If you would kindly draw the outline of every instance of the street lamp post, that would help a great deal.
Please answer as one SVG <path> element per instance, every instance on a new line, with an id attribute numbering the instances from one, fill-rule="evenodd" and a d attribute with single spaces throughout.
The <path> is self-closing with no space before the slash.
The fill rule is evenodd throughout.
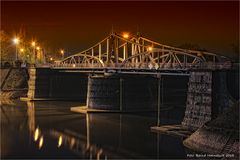
<path id="1" fill-rule="evenodd" d="M 23 57 L 24 51 L 25 51 L 24 48 L 20 48 L 20 57 Z"/>
<path id="2" fill-rule="evenodd" d="M 33 61 L 34 65 L 36 63 L 36 59 L 35 50 L 36 42 L 34 40 L 31 44 L 33 48 L 33 59 L 34 63 Z"/>
<path id="3" fill-rule="evenodd" d="M 41 48 L 38 46 L 36 48 L 37 52 L 35 58 L 35 64 L 36 62 L 37 58 L 37 54 L 38 56 Z"/>
<path id="4" fill-rule="evenodd" d="M 60 52 L 62 56 L 62 59 L 64 59 L 64 50 L 62 49 L 61 48 Z"/>
<path id="5" fill-rule="evenodd" d="M 20 48 L 20 53 L 19 57 L 22 57 L 20 58 L 24 61 L 22 61 L 24 66 L 26 66 L 28 60 L 28 56 L 27 58 L 25 54 L 25 49 L 24 48 Z"/>
<path id="6" fill-rule="evenodd" d="M 17 59 L 15 59 L 17 62 L 18 58 L 18 50 L 17 46 L 19 42 L 19 40 L 16 36 L 13 40 L 14 43 L 16 48 L 16 54 L 15 52 L 16 56 L 15 58 Z"/>

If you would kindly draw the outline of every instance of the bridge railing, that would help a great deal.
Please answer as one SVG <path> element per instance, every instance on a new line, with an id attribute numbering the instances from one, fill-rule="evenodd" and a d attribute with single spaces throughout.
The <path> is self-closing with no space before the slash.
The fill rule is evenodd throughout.
<path id="1" fill-rule="evenodd" d="M 51 67 L 60 68 L 103 68 L 103 66 L 101 64 L 97 63 L 88 64 L 86 63 L 82 63 L 70 64 L 64 63 L 66 64 L 55 64 Z"/>
<path id="2" fill-rule="evenodd" d="M 98 63 L 90 63 L 92 64 L 87 63 L 65 64 L 55 64 L 51 67 L 56 68 L 70 68 L 75 69 L 73 68 L 84 69 L 92 69 L 96 68 L 100 69 L 103 68 L 130 69 L 142 69 L 161 70 L 167 69 L 176 70 L 180 70 L 185 69 L 183 70 L 196 69 L 209 69 L 213 70 L 218 69 L 230 69 L 232 66 L 231 62 L 229 61 L 220 63 L 209 62 L 205 62 L 196 64 L 188 63 L 181 63 L 183 64 L 175 63 L 168 63 L 170 64 L 162 63 L 158 63 L 154 64 L 150 63 L 129 63 L 122 65 L 121 63 L 117 64 L 112 63 L 106 64 L 104 66 Z"/>

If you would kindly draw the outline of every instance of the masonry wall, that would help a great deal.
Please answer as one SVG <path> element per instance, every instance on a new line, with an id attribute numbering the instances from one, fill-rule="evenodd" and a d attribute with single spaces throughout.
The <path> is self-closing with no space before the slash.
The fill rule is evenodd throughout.
<path id="1" fill-rule="evenodd" d="M 51 70 L 48 68 L 36 68 L 32 67 L 34 68 L 29 68 L 29 73 L 28 90 L 28 95 L 27 93 L 28 98 L 32 99 L 39 98 L 49 98 L 50 79 L 51 75 Z"/>
<path id="2" fill-rule="evenodd" d="M 1 85 L 0 96 L 1 100 L 12 99 L 16 99 L 22 96 L 26 96 L 27 92 L 27 89 L 28 73 L 26 68 L 8 67 L 10 68 L 1 68 L 0 74 L 1 73 L 0 79 Z"/>
<path id="3" fill-rule="evenodd" d="M 88 82 L 87 107 L 95 109 L 120 110 L 152 110 L 156 110 L 158 101 L 157 97 L 158 91 L 158 80 L 155 76 L 132 75 L 116 75 L 114 76 L 93 76 L 89 77 Z M 181 76 L 162 76 L 161 88 L 161 106 L 168 107 L 173 106 L 177 107 L 186 105 L 185 104 L 187 92 L 187 82 L 188 78 Z"/>
<path id="4" fill-rule="evenodd" d="M 191 129 L 195 129 L 199 127 L 205 123 L 206 122 L 210 120 L 213 113 L 212 106 L 212 72 L 195 71 L 190 73 L 189 81 L 188 85 L 188 89 L 186 107 L 185 116 L 182 122 L 182 125 Z"/>
<path id="5" fill-rule="evenodd" d="M 31 100 L 36 100 L 40 98 L 48 99 L 63 100 L 75 100 L 84 101 L 86 100 L 87 88 L 87 75 L 79 73 L 71 73 L 61 72 L 47 68 L 31 68 L 30 67 L 29 72 L 30 77 L 28 83 L 29 88 L 28 91 L 28 98 L 33 99 Z"/>
<path id="6" fill-rule="evenodd" d="M 197 70 L 190 73 L 188 88 L 188 93 L 187 98 L 185 115 L 181 125 L 194 130 L 200 127 L 207 122 L 215 118 L 226 110 L 233 105 L 236 100 L 232 95 L 236 95 L 238 93 L 230 93 L 232 87 L 236 82 L 237 79 L 232 79 L 232 84 L 228 85 L 226 80 L 230 77 L 228 74 L 233 71 L 205 71 Z"/>

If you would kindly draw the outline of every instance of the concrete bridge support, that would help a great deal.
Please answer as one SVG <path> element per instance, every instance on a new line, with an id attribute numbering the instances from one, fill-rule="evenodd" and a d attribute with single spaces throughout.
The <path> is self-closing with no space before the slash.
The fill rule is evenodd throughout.
<path id="1" fill-rule="evenodd" d="M 73 100 L 84 101 L 85 103 L 87 91 L 87 75 L 86 75 L 79 73 L 75 73 L 59 72 L 55 70 L 53 70 L 49 68 L 30 68 L 29 70 L 28 93 L 27 95 L 29 100 Z"/>
<path id="2" fill-rule="evenodd" d="M 207 121 L 211 120 L 212 112 L 212 72 L 204 72 L 198 71 L 200 72 L 195 71 L 197 72 L 191 72 L 189 79 L 188 88 L 187 98 L 185 116 L 183 120 L 182 125 L 191 128 L 195 129 L 202 125 Z"/>
<path id="3" fill-rule="evenodd" d="M 33 100 L 76 100 L 87 103 L 87 107 L 91 109 L 115 110 L 122 111 L 152 110 L 157 110 L 158 102 L 159 100 L 164 107 L 184 105 L 186 100 L 187 78 L 186 76 L 161 76 L 161 81 L 157 76 L 147 75 L 125 75 L 119 74 L 103 75 L 88 75 L 83 73 L 62 71 L 49 68 L 30 68 L 29 71 L 30 78 L 28 83 L 29 87 L 28 94 L 28 99 Z M 161 86 L 158 86 L 159 82 Z M 159 96 L 159 91 L 161 92 Z"/>
<path id="4" fill-rule="evenodd" d="M 217 117 L 221 113 L 223 112 L 233 104 L 233 99 L 229 93 L 227 87 L 227 82 L 226 84 L 227 76 L 227 71 L 204 71 L 198 70 L 200 71 L 192 71 L 189 78 L 187 98 L 185 116 L 182 122 L 182 125 L 193 130 L 198 128 L 207 122 Z"/>
<path id="5" fill-rule="evenodd" d="M 239 70 L 234 70 L 230 71 L 218 71 L 212 72 L 212 82 L 211 93 L 212 104 L 211 111 L 212 116 L 208 118 L 211 118 L 211 121 L 206 122 L 202 121 L 203 125 L 199 128 L 190 136 L 183 141 L 183 144 L 187 147 L 193 150 L 205 153 L 215 154 L 222 155 L 224 160 L 225 157 L 232 159 L 239 159 L 239 137 L 238 139 L 239 133 L 239 91 L 238 93 L 239 85 Z M 199 119 L 198 117 L 195 119 Z M 227 156 L 230 155 L 230 157 Z"/>
<path id="6" fill-rule="evenodd" d="M 49 98 L 50 79 L 51 75 L 51 70 L 48 68 L 39 68 L 31 67 L 33 68 L 29 68 L 29 75 L 28 88 L 28 92 L 27 94 L 28 98 L 32 100 L 40 98 Z"/>
<path id="7" fill-rule="evenodd" d="M 120 98 L 119 79 L 115 77 L 108 77 L 108 78 L 101 76 L 95 76 L 91 77 L 91 75 L 88 79 L 88 86 L 87 101 L 87 105 L 89 108 L 98 109 L 103 109 L 116 110 L 120 108 L 119 106 Z"/>
<path id="8" fill-rule="evenodd" d="M 88 80 L 88 85 L 87 104 L 88 108 L 95 109 L 113 110 L 124 111 L 148 110 L 156 110 L 156 99 L 157 101 L 156 94 L 157 89 L 156 86 L 156 81 L 154 77 L 138 76 L 116 76 L 90 76 Z"/>

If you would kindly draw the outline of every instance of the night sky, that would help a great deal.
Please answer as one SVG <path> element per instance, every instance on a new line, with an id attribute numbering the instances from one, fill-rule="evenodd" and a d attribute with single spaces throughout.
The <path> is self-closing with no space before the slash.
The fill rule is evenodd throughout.
<path id="1" fill-rule="evenodd" d="M 57 2 L 55 1 L 27 2 L 1 1 L 1 29 L 5 30 L 8 34 L 13 35 L 21 28 L 26 31 L 26 35 L 29 40 L 35 37 L 39 41 L 44 43 L 53 49 L 63 48 L 71 53 L 75 53 L 89 47 L 102 39 L 110 33 L 112 27 L 118 32 L 126 31 L 134 33 L 140 31 L 145 36 L 160 43 L 174 46 L 178 46 L 187 43 L 197 44 L 201 47 L 213 52 L 224 54 L 232 54 L 231 44 L 239 44 L 239 1 L 226 2 L 222 1 L 214 2 L 203 1 L 195 2 L 190 1 L 182 2 L 166 2 L 160 1 L 148 2 L 144 1 L 138 2 L 134 1 L 130 2 L 126 1 L 118 2 L 85 2 L 77 1 L 67 2 L 61 1 Z"/>

